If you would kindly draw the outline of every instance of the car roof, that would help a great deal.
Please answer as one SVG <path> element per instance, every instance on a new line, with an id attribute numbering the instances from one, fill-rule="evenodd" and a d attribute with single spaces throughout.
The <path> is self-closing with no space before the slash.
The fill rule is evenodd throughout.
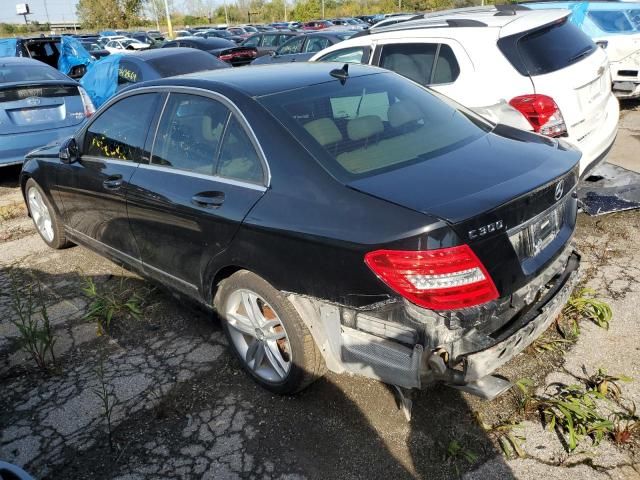
<path id="1" fill-rule="evenodd" d="M 423 18 L 405 21 L 400 23 L 383 27 L 369 29 L 370 34 L 375 34 L 392 31 L 441 27 L 450 27 L 454 28 L 468 27 L 472 28 L 479 27 L 497 28 L 501 30 L 501 37 L 529 30 L 552 23 L 569 15 L 569 11 L 564 9 L 530 10 L 525 7 L 515 4 L 509 5 L 476 7 L 446 10 L 424 14 Z"/>
<path id="2" fill-rule="evenodd" d="M 166 47 L 168 48 L 154 49 L 150 49 L 139 51 L 134 51 L 123 56 L 123 59 L 132 59 L 144 62 L 151 61 L 160 58 L 166 58 L 177 54 L 181 54 L 187 52 L 201 52 L 206 55 L 211 55 L 196 49 L 181 47 Z"/>
<path id="3" fill-rule="evenodd" d="M 544 1 L 524 1 L 519 4 L 526 7 L 531 4 L 545 8 L 555 9 L 560 8 L 567 8 L 569 9 L 577 5 L 587 4 L 587 11 L 617 11 L 636 10 L 640 9 L 640 5 L 637 3 L 610 1 L 612 0 L 590 1 Z"/>
<path id="4" fill-rule="evenodd" d="M 258 97 L 337 80 L 330 75 L 331 70 L 343 67 L 343 63 L 322 62 L 314 63 L 302 62 L 300 63 L 291 63 L 256 65 L 249 68 L 232 68 L 200 72 L 154 81 L 152 85 L 188 85 L 191 81 L 200 88 L 207 88 L 207 82 L 213 89 L 218 84 L 252 97 Z M 349 77 L 356 77 L 375 74 L 386 74 L 390 72 L 374 67 L 352 64 L 349 67 Z"/>

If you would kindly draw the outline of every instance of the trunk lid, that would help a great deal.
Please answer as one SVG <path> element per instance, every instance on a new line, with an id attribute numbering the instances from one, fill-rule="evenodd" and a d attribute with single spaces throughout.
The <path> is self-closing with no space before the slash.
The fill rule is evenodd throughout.
<path id="1" fill-rule="evenodd" d="M 0 135 L 8 135 L 68 127 L 80 124 L 85 118 L 84 107 L 77 84 L 60 82 L 39 82 L 35 83 L 13 83 L 5 84 L 0 87 Z"/>
<path id="2" fill-rule="evenodd" d="M 481 225 L 489 213 L 517 198 L 525 197 L 573 171 L 581 155 L 575 150 L 563 150 L 549 146 L 546 142 L 555 142 L 536 135 L 499 125 L 494 132 L 486 135 L 458 149 L 428 160 L 350 182 L 348 187 L 419 212 L 435 215 L 453 224 L 470 221 Z M 554 200 L 552 195 L 550 201 L 529 202 L 526 207 L 509 213 L 509 223 L 503 218 L 505 228 L 510 228 L 546 209 Z M 565 194 L 570 186 L 565 186 Z"/>

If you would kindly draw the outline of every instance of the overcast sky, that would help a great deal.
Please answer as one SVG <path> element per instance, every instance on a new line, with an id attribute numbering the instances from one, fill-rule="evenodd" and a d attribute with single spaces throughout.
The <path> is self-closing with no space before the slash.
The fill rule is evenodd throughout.
<path id="1" fill-rule="evenodd" d="M 0 0 L 0 22 L 5 23 L 9 23 L 24 22 L 22 16 L 17 16 L 16 12 L 15 5 L 21 3 L 28 3 L 30 10 L 33 14 L 28 16 L 29 21 L 38 21 L 42 23 L 47 22 L 47 16 L 45 10 L 45 0 Z M 76 20 L 75 11 L 77 0 L 46 0 L 46 4 L 49 15 L 50 22 L 67 21 Z"/>

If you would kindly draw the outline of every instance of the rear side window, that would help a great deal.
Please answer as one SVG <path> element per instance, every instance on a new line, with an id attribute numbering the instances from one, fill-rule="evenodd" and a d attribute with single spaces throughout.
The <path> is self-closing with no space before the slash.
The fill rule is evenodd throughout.
<path id="1" fill-rule="evenodd" d="M 535 30 L 517 34 L 502 38 L 498 42 L 499 48 L 512 65 L 523 75 L 535 76 L 551 73 L 569 66 L 592 54 L 597 48 L 591 39 L 578 28 L 565 18 L 560 21 Z"/>
<path id="2" fill-rule="evenodd" d="M 214 174 L 215 162 L 226 123 L 230 113 L 226 107 L 219 102 L 209 98 L 185 94 L 171 94 L 165 107 L 156 136 L 151 163 L 193 172 L 210 175 Z"/>
<path id="3" fill-rule="evenodd" d="M 136 95 L 127 97 L 112 105 L 99 116 L 89 127 L 86 133 L 83 154 L 102 158 L 140 162 L 148 130 L 154 115 L 158 98 L 158 93 Z"/>
<path id="4" fill-rule="evenodd" d="M 217 174 L 223 177 L 254 183 L 263 183 L 263 171 L 261 162 L 251 141 L 248 136 L 235 117 L 232 117 L 227 128 L 225 133 L 220 155 Z"/>
<path id="5" fill-rule="evenodd" d="M 259 45 L 261 36 L 257 35 L 252 37 L 251 37 L 244 41 L 243 44 L 245 46 L 250 46 L 255 47 Z"/>
<path id="6" fill-rule="evenodd" d="M 276 35 L 264 35 L 263 37 L 262 46 L 273 47 L 278 45 L 277 38 L 279 37 Z"/>
<path id="7" fill-rule="evenodd" d="M 600 29 L 606 32 L 624 32 L 633 31 L 634 29 L 623 11 L 589 11 L 588 15 Z"/>
<path id="8" fill-rule="evenodd" d="M 307 42 L 303 51 L 307 53 L 317 52 L 326 48 L 332 44 L 329 39 L 325 37 L 310 37 Z"/>
<path id="9" fill-rule="evenodd" d="M 445 44 L 425 43 L 415 44 L 393 44 L 384 46 L 380 55 L 379 65 L 383 68 L 393 71 L 422 85 L 430 85 L 451 83 L 456 80 L 460 72 L 459 66 L 454 53 L 450 46 Z"/>

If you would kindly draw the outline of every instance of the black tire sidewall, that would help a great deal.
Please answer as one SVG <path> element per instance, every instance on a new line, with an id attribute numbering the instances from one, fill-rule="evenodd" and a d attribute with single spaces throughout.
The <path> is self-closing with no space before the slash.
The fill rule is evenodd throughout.
<path id="1" fill-rule="evenodd" d="M 305 369 L 304 360 L 305 356 L 303 335 L 300 328 L 307 329 L 293 306 L 283 295 L 258 276 L 248 271 L 241 271 L 231 276 L 222 283 L 216 295 L 215 307 L 222 322 L 223 328 L 231 350 L 240 363 L 243 369 L 258 383 L 267 390 L 280 394 L 293 394 L 300 390 L 305 382 Z M 241 289 L 250 290 L 262 297 L 274 310 L 285 328 L 288 337 L 291 350 L 291 366 L 288 374 L 284 381 L 276 383 L 268 381 L 256 375 L 254 371 L 250 369 L 236 348 L 231 337 L 228 324 L 225 318 L 226 304 L 232 292 Z"/>

